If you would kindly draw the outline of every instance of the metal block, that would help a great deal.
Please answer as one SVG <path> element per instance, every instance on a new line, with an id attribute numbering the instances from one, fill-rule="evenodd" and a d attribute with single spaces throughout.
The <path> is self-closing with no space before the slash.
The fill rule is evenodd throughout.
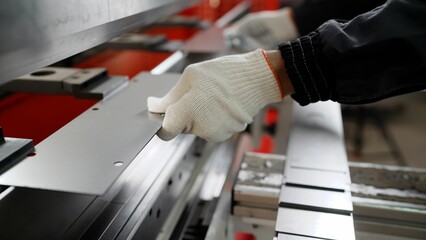
<path id="1" fill-rule="evenodd" d="M 340 172 L 333 172 L 316 170 L 310 169 L 291 168 L 285 172 L 284 183 L 289 184 L 302 185 L 310 187 L 315 187 L 319 188 L 332 189 L 343 191 L 348 191 L 350 188 L 350 178 L 348 174 Z"/>
<path id="2" fill-rule="evenodd" d="M 73 74 L 73 75 L 63 79 L 63 87 L 65 91 L 70 91 L 70 92 L 83 90 L 83 89 L 87 87 L 101 78 L 106 77 L 107 75 L 107 70 L 104 68 L 93 68 L 91 69 L 75 69 L 78 71 Z"/>
<path id="3" fill-rule="evenodd" d="M 342 215 L 341 214 L 325 213 L 313 211 L 287 208 L 279 208 L 276 227 L 277 232 L 309 237 L 325 239 L 348 240 L 355 240 L 354 224 L 352 216 Z"/>
<path id="4" fill-rule="evenodd" d="M 33 141 L 29 139 L 11 138 L 5 137 L 7 138 L 2 138 L 3 142 L 0 142 L 0 175 L 11 167 L 16 164 L 24 158 L 26 157 L 26 155 L 34 151 Z"/>
<path id="5" fill-rule="evenodd" d="M 60 94 L 64 94 L 65 92 L 63 88 L 63 81 L 68 78 L 77 73 L 80 69 L 50 67 L 42 68 L 33 72 L 29 74 L 24 75 L 12 81 L 5 85 L 0 88 L 1 91 L 22 92 L 43 93 Z"/>
<path id="6" fill-rule="evenodd" d="M 280 199 L 279 199 L 281 207 L 289 206 L 296 206 L 302 209 L 315 209 L 319 211 L 327 212 L 344 213 L 348 214 L 353 211 L 351 196 L 350 192 L 346 192 L 330 191 L 315 189 L 304 188 L 288 186 L 284 186 L 281 188 Z"/>
<path id="7" fill-rule="evenodd" d="M 128 82 L 128 76 L 108 76 L 107 70 L 103 68 L 83 69 L 65 68 L 50 67 L 40 69 L 30 74 L 21 77 L 8 83 L 0 88 L 0 91 L 25 92 L 55 94 L 71 94 L 78 98 L 103 99 L 127 86 Z"/>
<path id="8" fill-rule="evenodd" d="M 176 83 L 179 78 L 179 74 L 168 74 L 154 76 L 143 72 L 134 79 L 130 85 L 112 97 L 98 103 L 52 135 L 36 146 L 37 155 L 26 159 L 7 172 L 0 176 L 0 184 L 72 192 L 92 194 L 98 195 L 104 193 L 120 174 L 143 148 L 161 126 L 161 121 L 152 119 L 152 114 L 147 113 L 146 100 L 149 95 L 161 96 L 168 92 Z"/>
<path id="9" fill-rule="evenodd" d="M 74 96 L 77 98 L 83 98 L 102 99 L 106 99 L 121 90 L 127 86 L 128 86 L 128 79 L 127 77 L 119 76 L 111 76 L 103 79 L 97 83 L 94 84 L 88 87 L 83 90 L 74 92 Z"/>

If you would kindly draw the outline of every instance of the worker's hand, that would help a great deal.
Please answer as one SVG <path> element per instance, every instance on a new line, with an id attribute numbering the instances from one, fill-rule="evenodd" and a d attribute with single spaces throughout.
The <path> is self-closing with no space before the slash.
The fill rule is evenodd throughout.
<path id="1" fill-rule="evenodd" d="M 274 11 L 265 11 L 249 14 L 224 31 L 224 38 L 234 47 L 242 50 L 249 51 L 259 48 L 263 48 L 268 50 L 277 49 L 278 44 L 298 38 L 298 31 L 292 16 L 292 8 L 283 8 L 285 9 Z"/>
<path id="2" fill-rule="evenodd" d="M 210 141 L 221 141 L 230 137 L 233 133 L 243 131 L 248 123 L 252 122 L 254 116 L 261 108 L 270 103 L 282 101 L 282 95 L 280 86 L 275 73 L 270 65 L 263 50 L 256 51 L 244 54 L 227 56 L 191 65 L 186 68 L 177 84 L 162 98 L 148 97 L 148 111 L 156 113 L 165 113 L 162 127 L 157 134 L 162 140 L 170 140 L 180 133 L 191 133 Z"/>

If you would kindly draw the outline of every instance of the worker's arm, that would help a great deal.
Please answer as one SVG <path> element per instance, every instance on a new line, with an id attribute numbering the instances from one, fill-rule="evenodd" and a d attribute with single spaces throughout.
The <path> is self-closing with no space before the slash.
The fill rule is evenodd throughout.
<path id="1" fill-rule="evenodd" d="M 374 9 L 375 8 L 385 3 L 387 0 L 302 0 L 291 6 L 293 13 L 293 17 L 300 35 L 305 35 L 318 28 L 322 24 L 328 20 L 333 19 L 337 19 L 350 20 L 358 15 Z"/>
<path id="2" fill-rule="evenodd" d="M 333 100 L 341 103 L 354 104 L 367 103 L 393 96 L 426 88 L 426 16 L 426 2 L 422 0 L 390 0 L 385 4 L 367 13 L 360 15 L 347 22 L 331 20 L 324 24 L 317 30 L 296 40 L 280 45 L 280 50 L 285 62 L 286 71 L 292 83 L 295 93 L 291 96 L 303 106 L 320 100 Z"/>
<path id="3" fill-rule="evenodd" d="M 290 95 L 303 106 L 320 100 L 329 100 L 352 104 L 372 102 L 388 97 L 426 88 L 426 19 L 423 15 L 426 11 L 426 2 L 419 0 L 404 1 L 392 0 L 386 4 L 347 22 L 328 21 L 317 30 L 296 40 L 280 45 L 280 51 L 267 51 L 257 50 L 246 54 L 227 56 L 191 65 L 185 69 L 177 85 L 164 98 L 148 98 L 148 107 L 151 112 L 165 113 L 163 126 L 159 133 L 159 137 L 168 140 L 180 133 L 191 133 L 206 139 L 214 141 L 224 140 L 236 132 L 243 130 L 257 112 L 267 104 L 280 101 L 285 95 Z"/>
<path id="4" fill-rule="evenodd" d="M 230 45 L 244 51 L 250 51 L 258 48 L 271 49 L 275 49 L 278 44 L 284 41 L 293 40 L 300 36 L 313 31 L 326 21 L 330 19 L 344 19 L 349 20 L 360 14 L 371 10 L 380 5 L 385 3 L 385 0 L 302 0 L 293 5 L 274 11 L 262 11 L 249 14 L 224 31 L 225 38 L 229 40 Z"/>

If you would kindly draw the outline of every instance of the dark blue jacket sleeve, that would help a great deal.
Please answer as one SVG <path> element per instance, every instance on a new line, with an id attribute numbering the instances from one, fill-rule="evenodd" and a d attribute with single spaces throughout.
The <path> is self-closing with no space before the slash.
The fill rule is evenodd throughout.
<path id="1" fill-rule="evenodd" d="M 369 103 L 393 96 L 425 89 L 426 83 L 426 0 L 389 0 L 385 4 L 358 16 L 349 21 L 329 20 L 316 30 L 294 41 L 281 44 L 279 48 L 284 59 L 286 70 L 296 92 L 291 96 L 303 106 L 317 101 L 331 100 L 348 104 L 356 104 Z"/>
<path id="2" fill-rule="evenodd" d="M 326 21 L 332 19 L 336 19 L 349 20 L 360 14 L 367 12 L 385 3 L 385 0 L 300 0 L 295 4 L 291 5 L 295 21 L 300 35 L 305 35 L 313 31 Z"/>

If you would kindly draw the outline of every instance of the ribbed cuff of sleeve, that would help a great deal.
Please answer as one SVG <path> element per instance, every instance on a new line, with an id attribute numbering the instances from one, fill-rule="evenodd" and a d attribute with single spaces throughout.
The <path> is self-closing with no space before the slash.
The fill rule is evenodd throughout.
<path id="1" fill-rule="evenodd" d="M 302 106 L 319 101 L 333 100 L 331 83 L 334 83 L 331 69 L 325 57 L 322 52 L 322 44 L 321 44 L 318 31 L 295 40 L 284 43 L 279 45 L 279 49 L 284 60 L 287 73 L 295 91 L 291 96 L 296 101 Z"/>

